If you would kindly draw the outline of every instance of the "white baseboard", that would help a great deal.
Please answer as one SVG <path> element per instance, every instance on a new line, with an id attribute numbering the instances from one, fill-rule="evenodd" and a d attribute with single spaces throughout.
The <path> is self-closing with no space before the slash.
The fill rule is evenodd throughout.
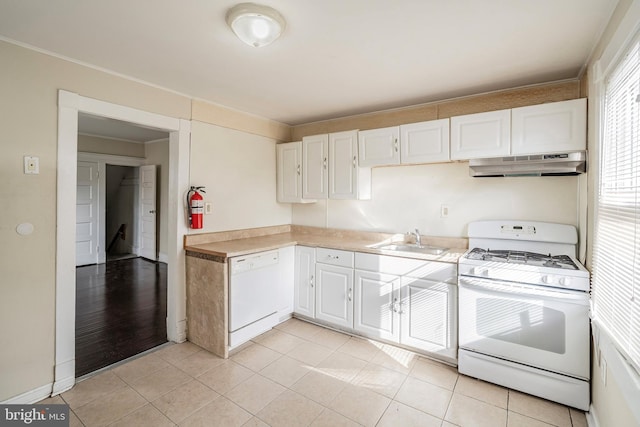
<path id="1" fill-rule="evenodd" d="M 166 325 L 168 333 L 168 340 L 173 342 L 180 343 L 187 341 L 187 323 L 186 319 L 177 322 L 175 330 L 173 330 L 172 325 L 169 324 L 169 318 L 167 317 L 166 321 Z"/>
<path id="2" fill-rule="evenodd" d="M 14 397 L 4 401 L 0 403 L 3 404 L 33 404 L 38 402 L 51 396 L 52 386 L 53 388 L 53 383 L 47 384 Z"/>
<path id="3" fill-rule="evenodd" d="M 169 260 L 168 258 L 168 254 L 160 252 L 158 255 L 158 261 L 164 263 L 168 264 Z"/>
<path id="4" fill-rule="evenodd" d="M 600 427 L 596 411 L 593 405 L 591 405 L 589 411 L 585 414 L 586 416 L 587 423 L 588 427 Z"/>

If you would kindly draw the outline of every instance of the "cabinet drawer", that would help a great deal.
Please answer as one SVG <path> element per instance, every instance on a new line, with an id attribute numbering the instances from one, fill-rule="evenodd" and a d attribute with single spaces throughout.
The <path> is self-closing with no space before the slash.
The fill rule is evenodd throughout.
<path id="1" fill-rule="evenodd" d="M 355 253 L 355 269 L 359 270 L 363 270 L 416 278 L 423 278 L 439 282 L 445 282 L 455 284 L 457 279 L 457 265 L 455 264 L 433 261 L 427 261 L 415 259 L 365 253 Z"/>
<path id="2" fill-rule="evenodd" d="M 316 262 L 321 263 L 333 265 L 353 268 L 354 264 L 354 253 L 349 251 L 340 250 L 323 248 L 316 248 Z"/>
<path id="3" fill-rule="evenodd" d="M 423 260 L 365 253 L 356 252 L 355 255 L 355 269 L 390 274 L 400 276 L 406 275 L 415 270 L 425 266 L 429 262 Z"/>

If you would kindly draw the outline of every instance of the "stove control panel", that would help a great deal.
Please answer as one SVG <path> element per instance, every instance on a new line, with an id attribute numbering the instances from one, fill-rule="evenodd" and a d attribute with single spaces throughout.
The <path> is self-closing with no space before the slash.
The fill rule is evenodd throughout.
<path id="1" fill-rule="evenodd" d="M 502 225 L 500 229 L 500 233 L 503 234 L 513 235 L 520 236 L 530 236 L 536 234 L 536 227 L 531 225 Z"/>

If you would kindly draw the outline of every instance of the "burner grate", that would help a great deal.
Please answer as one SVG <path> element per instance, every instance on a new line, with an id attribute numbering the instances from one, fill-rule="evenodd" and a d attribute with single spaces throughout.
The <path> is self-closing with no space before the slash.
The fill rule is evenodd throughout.
<path id="1" fill-rule="evenodd" d="M 498 250 L 475 248 L 466 257 L 470 259 L 495 262 L 503 262 L 513 264 L 523 264 L 553 268 L 568 269 L 572 269 L 577 270 L 578 268 L 569 256 L 565 255 L 558 255 L 554 256 L 550 254 L 542 254 L 524 251 Z"/>

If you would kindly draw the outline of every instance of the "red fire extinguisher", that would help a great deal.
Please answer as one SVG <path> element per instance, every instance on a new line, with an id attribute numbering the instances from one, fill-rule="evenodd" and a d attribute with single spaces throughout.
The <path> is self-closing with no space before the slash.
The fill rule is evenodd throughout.
<path id="1" fill-rule="evenodd" d="M 191 186 L 187 194 L 188 216 L 189 224 L 190 228 L 195 229 L 202 229 L 203 227 L 204 201 L 202 195 L 198 192 L 207 193 L 204 191 L 204 187 L 200 186 L 199 187 Z"/>

